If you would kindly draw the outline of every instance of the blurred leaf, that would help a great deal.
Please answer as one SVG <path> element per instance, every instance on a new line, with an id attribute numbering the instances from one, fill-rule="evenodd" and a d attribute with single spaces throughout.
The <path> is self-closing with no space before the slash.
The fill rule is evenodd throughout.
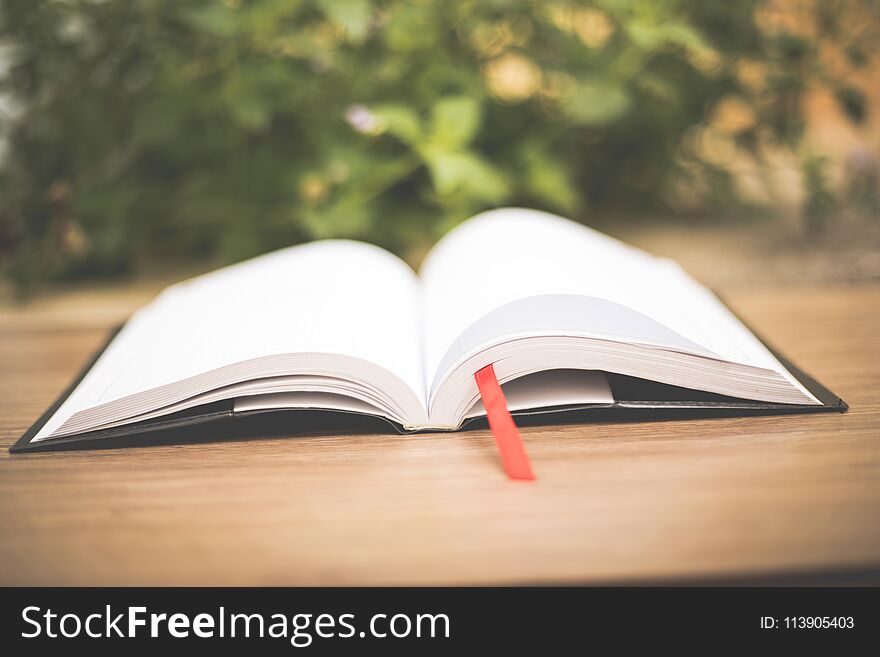
<path id="1" fill-rule="evenodd" d="M 300 215 L 311 236 L 315 239 L 350 237 L 365 234 L 370 223 L 370 216 L 367 206 L 336 203 L 320 209 L 306 212 Z"/>
<path id="2" fill-rule="evenodd" d="M 421 4 L 404 2 L 395 4 L 394 8 L 389 12 L 388 22 L 383 31 L 384 41 L 390 49 L 403 52 L 421 50 L 429 52 L 431 47 L 437 42 L 440 25 L 434 18 L 434 9 L 429 3 Z"/>
<path id="3" fill-rule="evenodd" d="M 241 127 L 249 130 L 258 131 L 265 129 L 268 125 L 271 115 L 268 105 L 255 96 L 249 95 L 240 95 L 233 100 L 231 107 L 233 115 L 238 123 Z"/>
<path id="4" fill-rule="evenodd" d="M 580 198 L 571 181 L 567 170 L 561 163 L 544 154 L 533 153 L 526 161 L 526 184 L 528 188 L 534 195 L 554 208 L 569 213 L 574 213 L 580 204 Z"/>
<path id="5" fill-rule="evenodd" d="M 811 48 L 810 42 L 806 38 L 796 35 L 788 33 L 783 33 L 776 36 L 770 40 L 772 45 L 780 54 L 783 60 L 788 60 L 788 63 L 797 64 L 801 62 L 807 55 Z"/>
<path id="6" fill-rule="evenodd" d="M 864 49 L 855 44 L 852 44 L 846 50 L 846 54 L 850 63 L 857 68 L 862 68 L 868 63 L 868 59 Z"/>
<path id="7" fill-rule="evenodd" d="M 709 47 L 701 34 L 687 23 L 676 21 L 655 22 L 636 19 L 626 23 L 627 32 L 631 40 L 643 50 L 651 51 L 656 50 L 666 45 L 676 45 L 692 51 L 704 50 Z"/>
<path id="8" fill-rule="evenodd" d="M 614 121 L 626 113 L 631 108 L 631 99 L 626 90 L 611 83 L 604 82 L 580 83 L 573 94 L 565 104 L 565 109 L 568 116 L 577 123 L 587 125 L 600 125 Z"/>
<path id="9" fill-rule="evenodd" d="M 419 143 L 422 138 L 422 131 L 421 122 L 416 112 L 403 105 L 379 105 L 372 108 L 373 113 L 389 133 L 404 142 L 413 146 Z"/>
<path id="10" fill-rule="evenodd" d="M 430 136 L 432 141 L 451 149 L 467 145 L 473 138 L 478 130 L 481 119 L 481 107 L 479 102 L 472 98 L 464 96 L 442 98 L 436 102 L 432 108 Z"/>
<path id="11" fill-rule="evenodd" d="M 662 38 L 666 43 L 678 45 L 690 51 L 698 51 L 710 49 L 710 47 L 701 34 L 689 24 L 677 21 L 664 23 L 661 30 Z"/>
<path id="12" fill-rule="evenodd" d="M 353 40 L 362 40 L 367 32 L 372 15 L 372 8 L 369 0 L 318 0 L 318 3 L 326 14 L 340 25 Z"/>
<path id="13" fill-rule="evenodd" d="M 196 9 L 188 9 L 183 13 L 183 17 L 186 22 L 197 30 L 213 37 L 228 38 L 236 35 L 239 28 L 238 22 L 239 18 L 234 10 L 219 2 L 204 5 Z"/>
<path id="14" fill-rule="evenodd" d="M 459 192 L 468 197 L 494 202 L 502 200 L 507 195 L 507 184 L 503 177 L 487 163 L 472 153 L 439 151 L 431 153 L 427 156 L 427 162 L 434 186 L 440 196 L 450 196 Z"/>
<path id="15" fill-rule="evenodd" d="M 841 86 L 835 92 L 835 96 L 839 104 L 846 115 L 853 123 L 858 124 L 863 123 L 867 116 L 867 105 L 866 100 L 862 92 L 857 88 L 850 86 Z"/>

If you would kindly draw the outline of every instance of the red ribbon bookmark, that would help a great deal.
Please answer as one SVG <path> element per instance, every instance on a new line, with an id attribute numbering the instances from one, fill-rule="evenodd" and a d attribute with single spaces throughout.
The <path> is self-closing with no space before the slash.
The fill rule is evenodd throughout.
<path id="1" fill-rule="evenodd" d="M 499 450 L 505 471 L 511 479 L 526 480 L 534 480 L 535 476 L 517 428 L 510 414 L 505 397 L 496 377 L 493 366 L 491 364 L 476 372 L 475 379 L 486 411 L 489 424 Z"/>

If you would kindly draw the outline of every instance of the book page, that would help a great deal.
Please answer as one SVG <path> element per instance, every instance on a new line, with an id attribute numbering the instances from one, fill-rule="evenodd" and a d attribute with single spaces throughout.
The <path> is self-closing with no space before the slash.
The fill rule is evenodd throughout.
<path id="1" fill-rule="evenodd" d="M 419 320 L 419 283 L 412 269 L 397 257 L 377 247 L 353 241 L 329 240 L 284 249 L 169 287 L 130 320 L 68 400 L 38 435 L 44 438 L 76 412 L 252 359 L 281 354 L 336 354 L 367 361 L 388 370 L 410 387 L 424 407 L 424 381 Z"/>
<path id="2" fill-rule="evenodd" d="M 576 223 L 539 211 L 513 208 L 489 211 L 465 222 L 442 239 L 428 255 L 421 270 L 424 300 L 423 323 L 426 346 L 426 368 L 434 384 L 457 356 L 476 345 L 466 344 L 468 335 L 485 341 L 488 335 L 520 330 L 524 321 L 547 322 L 557 315 L 577 324 L 558 328 L 599 332 L 626 341 L 639 341 L 744 364 L 784 369 L 763 345 L 706 289 L 685 273 L 675 262 L 657 257 Z M 544 306 L 558 298 L 560 305 L 573 295 L 600 300 L 607 308 L 594 317 L 586 312 L 572 318 L 571 307 L 542 308 L 541 317 L 521 318 L 511 325 L 509 313 L 497 311 L 493 326 L 479 325 L 478 331 L 468 329 L 478 320 L 511 302 L 546 295 Z M 614 313 L 609 303 L 619 306 Z"/>

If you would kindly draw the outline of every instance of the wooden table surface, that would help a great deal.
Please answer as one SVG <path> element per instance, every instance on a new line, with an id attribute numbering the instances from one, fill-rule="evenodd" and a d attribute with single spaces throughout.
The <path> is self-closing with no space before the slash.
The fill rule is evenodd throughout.
<path id="1" fill-rule="evenodd" d="M 0 321 L 0 584 L 196 584 L 235 585 L 583 583 L 718 581 L 764 581 L 765 577 L 877 579 L 880 568 L 880 284 L 851 287 L 725 290 L 725 298 L 758 331 L 852 406 L 848 414 L 602 423 L 524 428 L 523 435 L 539 478 L 534 484 L 509 482 L 501 472 L 492 439 L 486 431 L 412 437 L 387 434 L 325 435 L 10 456 L 7 449 L 61 390 L 103 338 L 131 296 L 90 301 L 88 296 L 40 310 L 5 311 Z"/>

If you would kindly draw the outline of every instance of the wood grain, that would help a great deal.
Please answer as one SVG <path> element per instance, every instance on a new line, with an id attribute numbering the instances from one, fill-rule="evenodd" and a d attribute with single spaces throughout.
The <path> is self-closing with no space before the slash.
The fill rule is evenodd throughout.
<path id="1" fill-rule="evenodd" d="M 414 437 L 390 435 L 327 435 L 13 456 L 6 449 L 49 404 L 98 345 L 126 302 L 91 306 L 87 294 L 63 312 L 8 311 L 0 319 L 0 584 L 254 584 L 455 584 L 617 582 L 880 568 L 880 284 L 843 288 L 798 288 L 724 291 L 734 308 L 793 360 L 851 403 L 849 414 L 603 423 L 523 428 L 523 435 L 539 478 L 536 483 L 509 482 L 502 473 L 490 434 L 484 431 Z"/>

